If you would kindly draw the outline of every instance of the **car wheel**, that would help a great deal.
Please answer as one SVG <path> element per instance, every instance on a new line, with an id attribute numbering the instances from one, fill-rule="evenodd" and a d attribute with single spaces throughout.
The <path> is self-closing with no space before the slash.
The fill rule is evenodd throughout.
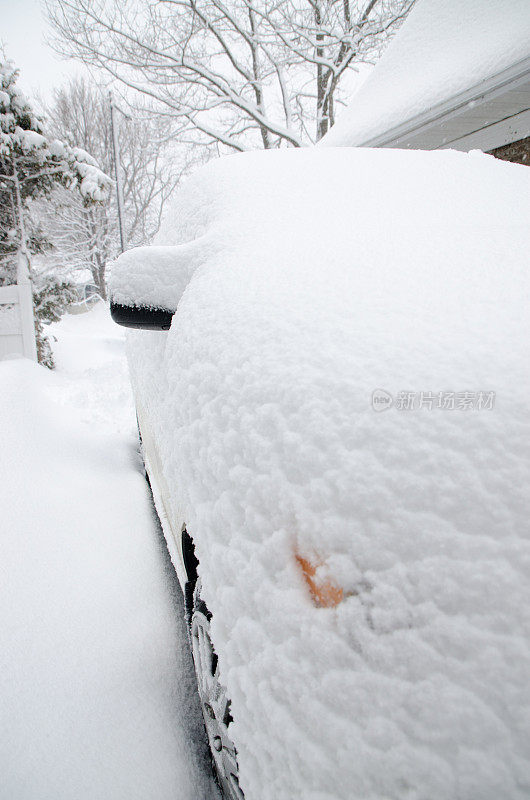
<path id="1" fill-rule="evenodd" d="M 137 412 L 136 415 L 136 421 L 138 437 L 138 453 L 141 463 L 141 471 L 149 486 L 151 489 L 151 485 L 148 473 L 146 468 L 143 450 L 143 442 L 141 430 Z"/>
<path id="2" fill-rule="evenodd" d="M 236 750 L 228 732 L 229 725 L 232 719 L 230 713 L 230 702 L 227 696 L 225 687 L 220 683 L 219 677 L 218 660 L 210 636 L 210 625 L 211 615 L 200 595 L 201 583 L 197 578 L 193 592 L 193 604 L 190 623 L 190 633 L 193 659 L 197 676 L 198 690 L 207 735 L 216 776 L 225 800 L 244 800 L 244 796 L 239 786 L 238 777 L 238 767 Z"/>

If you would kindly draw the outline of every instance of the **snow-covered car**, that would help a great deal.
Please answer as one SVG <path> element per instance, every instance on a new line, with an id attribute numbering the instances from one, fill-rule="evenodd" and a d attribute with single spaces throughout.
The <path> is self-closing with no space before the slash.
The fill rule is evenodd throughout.
<path id="1" fill-rule="evenodd" d="M 117 322 L 142 329 L 128 334 L 128 355 L 146 467 L 173 562 L 184 589 L 201 700 L 211 748 L 226 797 L 253 800 L 404 800 L 511 800 L 530 797 L 530 491 L 529 170 L 479 153 L 310 148 L 234 155 L 209 163 L 189 179 L 168 211 L 156 246 L 131 250 L 114 262 L 111 281 L 112 314 Z"/>

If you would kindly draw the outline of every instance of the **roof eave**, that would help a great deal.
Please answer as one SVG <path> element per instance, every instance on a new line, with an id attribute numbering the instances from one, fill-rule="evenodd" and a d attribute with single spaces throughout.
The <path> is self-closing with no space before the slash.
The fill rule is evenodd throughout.
<path id="1" fill-rule="evenodd" d="M 470 149 L 475 146 L 484 149 L 492 149 L 514 139 L 509 136 L 521 138 L 530 135 L 530 56 L 491 76 L 475 85 L 430 108 L 426 111 L 378 135 L 359 142 L 357 146 L 370 147 L 388 147 L 430 149 L 453 147 L 457 149 Z M 507 113 L 499 108 L 499 99 L 507 96 L 510 92 L 518 99 Z M 477 112 L 484 110 L 483 120 L 477 120 Z M 488 129 L 487 135 L 477 136 L 478 132 Z M 489 146 L 481 146 L 481 140 L 488 141 Z M 444 128 L 453 127 L 452 134 Z"/>

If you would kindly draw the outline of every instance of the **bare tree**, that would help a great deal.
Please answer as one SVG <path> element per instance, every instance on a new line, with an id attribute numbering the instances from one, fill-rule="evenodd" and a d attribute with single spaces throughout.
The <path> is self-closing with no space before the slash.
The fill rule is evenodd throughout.
<path id="1" fill-rule="evenodd" d="M 74 279 L 76 275 L 90 269 L 93 281 L 102 297 L 106 297 L 105 278 L 106 263 L 113 251 L 113 238 L 109 221 L 109 206 L 94 208 L 86 208 L 59 187 L 54 190 L 51 202 L 43 203 L 40 199 L 32 203 L 31 214 L 39 228 L 46 231 L 46 236 L 49 247 L 40 262 L 40 273 L 45 274 L 55 274 L 65 279 Z"/>
<path id="2" fill-rule="evenodd" d="M 180 140 L 220 144 L 239 151 L 252 147 L 299 146 L 320 139 L 333 123 L 337 103 L 341 101 L 341 81 L 346 71 L 359 63 L 371 61 L 408 12 L 413 0 L 235 0 L 143 0 L 117 4 L 101 0 L 47 0 L 48 13 L 56 34 L 56 47 L 62 52 L 103 69 L 129 87 L 152 98 L 177 127 Z"/>
<path id="3" fill-rule="evenodd" d="M 119 132 L 125 213 L 125 236 L 128 246 L 147 244 L 158 230 L 163 206 L 179 180 L 185 162 L 171 151 L 170 121 L 150 114 L 145 108 L 133 117 L 124 116 L 120 119 Z M 50 266 L 70 271 L 89 268 L 95 283 L 102 297 L 106 298 L 105 271 L 107 262 L 119 253 L 116 203 L 113 195 L 106 206 L 85 208 L 82 203 L 72 201 L 60 190 L 56 190 L 53 211 L 49 206 L 38 210 L 38 215 L 46 229 L 54 248 L 48 259 Z M 54 103 L 46 110 L 55 134 L 69 141 L 74 139 L 93 152 L 109 175 L 113 173 L 110 118 L 107 92 L 101 87 L 91 85 L 84 79 L 74 79 L 64 88 L 55 92 Z"/>

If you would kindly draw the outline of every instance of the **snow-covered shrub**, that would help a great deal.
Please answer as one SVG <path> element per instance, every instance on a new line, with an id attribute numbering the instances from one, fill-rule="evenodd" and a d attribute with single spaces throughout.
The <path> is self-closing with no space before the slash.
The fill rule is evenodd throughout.
<path id="1" fill-rule="evenodd" d="M 44 324 L 58 322 L 69 304 L 75 301 L 77 297 L 74 286 L 71 282 L 53 274 L 44 276 L 37 276 L 34 282 L 34 290 L 33 294 L 34 304 L 38 362 L 51 369 L 55 366 L 52 351 L 49 340 L 44 331 Z"/>

